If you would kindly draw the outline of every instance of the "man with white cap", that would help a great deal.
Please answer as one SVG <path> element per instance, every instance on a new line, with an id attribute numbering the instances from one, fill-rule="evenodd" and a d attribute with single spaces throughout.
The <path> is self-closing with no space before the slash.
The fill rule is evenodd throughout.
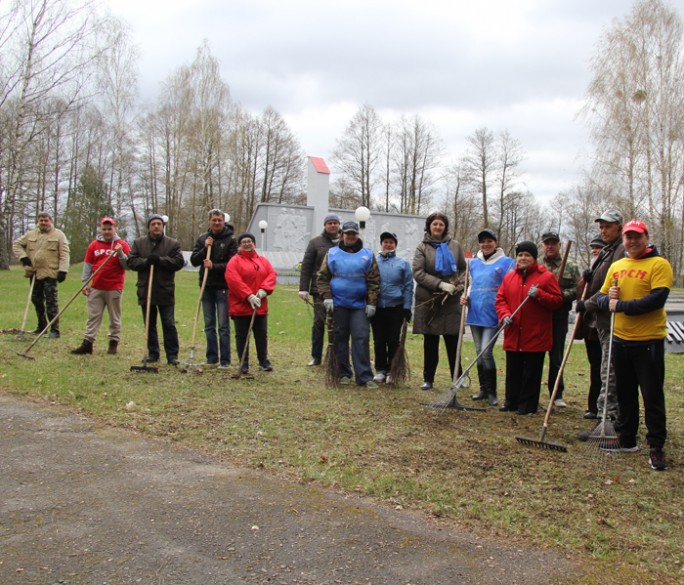
<path id="1" fill-rule="evenodd" d="M 615 426 L 620 445 L 606 450 L 638 453 L 637 438 L 640 412 L 639 403 L 639 389 L 643 398 L 645 423 L 647 428 L 646 438 L 650 448 L 649 463 L 652 469 L 659 471 L 667 469 L 663 448 L 667 436 L 664 388 L 665 363 L 664 358 L 664 341 L 667 334 L 665 305 L 673 282 L 673 273 L 670 263 L 660 256 L 655 246 L 649 242 L 649 232 L 645 222 L 634 219 L 623 226 L 623 238 L 626 256 L 610 266 L 597 300 L 600 307 L 615 314 L 613 342 L 613 357 L 619 412 Z"/>
<path id="2" fill-rule="evenodd" d="M 301 264 L 299 295 L 302 300 L 307 301 L 311 297 L 313 301 L 314 313 L 311 338 L 312 342 L 311 361 L 306 365 L 311 366 L 320 365 L 322 360 L 325 329 L 325 311 L 322 300 L 317 287 L 317 274 L 326 255 L 331 248 L 337 246 L 340 240 L 340 229 L 341 217 L 333 212 L 324 217 L 324 229 L 322 233 L 310 240 Z"/>
<path id="3" fill-rule="evenodd" d="M 593 261 L 591 269 L 583 273 L 584 281 L 589 284 L 585 302 L 580 300 L 577 304 L 577 311 L 585 313 L 583 318 L 588 326 L 595 327 L 601 346 L 602 357 L 601 364 L 601 388 L 597 403 L 597 412 L 600 417 L 604 409 L 604 401 L 608 401 L 605 407 L 608 419 L 617 420 L 618 406 L 615 385 L 615 378 L 611 364 L 608 359 L 609 353 L 611 312 L 606 309 L 601 309 L 597 302 L 597 296 L 602 286 L 611 265 L 625 256 L 625 250 L 622 241 L 622 227 L 624 222 L 622 214 L 617 209 L 607 209 L 595 221 L 599 226 L 600 236 L 605 245 L 597 259 Z M 578 435 L 578 439 L 586 441 L 591 431 L 586 431 Z M 607 374 L 610 367 L 610 375 Z"/>

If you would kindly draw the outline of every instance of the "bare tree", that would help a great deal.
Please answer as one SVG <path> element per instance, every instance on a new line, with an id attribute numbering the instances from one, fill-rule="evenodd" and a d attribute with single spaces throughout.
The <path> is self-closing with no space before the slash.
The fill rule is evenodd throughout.
<path id="1" fill-rule="evenodd" d="M 497 168 L 497 159 L 495 149 L 495 141 L 493 132 L 486 128 L 480 128 L 467 138 L 468 147 L 463 158 L 462 167 L 464 178 L 481 195 L 482 203 L 482 217 L 485 225 L 489 225 L 490 220 L 488 192 L 494 173 Z"/>

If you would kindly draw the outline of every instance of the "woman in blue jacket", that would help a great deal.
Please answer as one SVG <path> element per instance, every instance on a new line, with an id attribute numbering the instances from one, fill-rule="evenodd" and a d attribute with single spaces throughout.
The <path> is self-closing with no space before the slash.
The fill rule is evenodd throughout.
<path id="1" fill-rule="evenodd" d="M 398 241 L 396 234 L 389 232 L 383 232 L 380 237 L 381 249 L 376 258 L 380 274 L 380 290 L 376 312 L 371 321 L 373 333 L 376 374 L 373 381 L 380 383 L 387 381 L 392 359 L 400 345 L 401 328 L 405 319 L 408 323 L 412 318 L 413 276 L 409 262 L 395 254 Z"/>
<path id="2" fill-rule="evenodd" d="M 468 305 L 467 323 L 470 327 L 478 355 L 491 341 L 498 328 L 498 319 L 495 308 L 496 295 L 505 275 L 516 266 L 515 260 L 506 256 L 498 244 L 497 234 L 494 230 L 485 228 L 478 235 L 479 250 L 476 258 L 470 262 L 470 274 L 471 278 L 469 288 L 460 300 L 461 304 Z M 479 393 L 472 396 L 473 400 L 487 400 L 492 407 L 497 405 L 496 365 L 493 354 L 493 345 L 478 358 L 477 367 L 480 387 Z"/>

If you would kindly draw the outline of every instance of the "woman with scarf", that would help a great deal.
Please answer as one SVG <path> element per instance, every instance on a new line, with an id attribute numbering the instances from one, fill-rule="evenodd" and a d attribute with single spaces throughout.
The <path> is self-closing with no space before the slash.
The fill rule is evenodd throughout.
<path id="1" fill-rule="evenodd" d="M 423 368 L 423 390 L 433 389 L 435 375 L 439 361 L 439 337 L 443 336 L 449 362 L 451 377 L 453 381 L 456 365 L 456 357 L 461 315 L 460 295 L 463 291 L 466 263 L 460 244 L 448 234 L 449 221 L 445 215 L 438 211 L 428 216 L 425 225 L 425 235 L 423 240 L 418 246 L 415 253 L 412 267 L 416 283 L 413 332 L 423 334 L 424 363 Z"/>

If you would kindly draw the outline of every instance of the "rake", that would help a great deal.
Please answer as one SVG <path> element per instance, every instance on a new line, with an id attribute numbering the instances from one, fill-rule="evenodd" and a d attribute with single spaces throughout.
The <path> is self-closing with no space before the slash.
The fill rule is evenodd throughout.
<path id="1" fill-rule="evenodd" d="M 21 327 L 15 341 L 23 341 L 25 338 L 25 329 L 29 308 L 34 287 L 36 279 L 36 274 L 32 273 L 31 279 L 30 286 L 23 316 Z"/>
<path id="2" fill-rule="evenodd" d="M 552 393 L 550 397 L 539 440 L 525 437 L 516 436 L 516 439 L 519 443 L 527 446 L 556 451 L 567 452 L 567 447 L 559 443 L 544 440 L 548 429 L 548 424 L 555 399 L 559 389 L 563 373 L 573 346 L 573 341 L 581 324 L 581 318 L 576 318 L 572 333 L 570 337 L 571 340 L 564 354 L 554 385 Z M 581 298 L 584 301 L 589 285 L 585 284 Z"/>
<path id="3" fill-rule="evenodd" d="M 607 367 L 606 370 L 605 393 L 602 412 L 602 420 L 592 431 L 587 440 L 588 443 L 602 450 L 613 450 L 620 448 L 620 441 L 613 424 L 608 418 L 607 413 L 607 407 L 608 401 L 607 397 L 608 389 L 611 377 L 613 340 L 615 317 L 615 312 L 611 312 L 610 332 Z M 618 282 L 615 278 L 614 286 L 618 286 Z"/>
<path id="4" fill-rule="evenodd" d="M 47 332 L 53 323 L 57 321 L 60 317 L 72 303 L 77 298 L 104 267 L 115 254 L 110 254 L 82 285 L 80 289 L 76 292 L 61 310 L 52 318 L 29 346 L 23 352 L 16 352 L 16 354 L 26 359 L 31 360 L 36 359 L 32 356 L 28 355 L 29 352 Z M 115 252 L 118 252 L 121 248 L 120 244 L 115 247 Z"/>
<path id="5" fill-rule="evenodd" d="M 150 265 L 148 280 L 148 284 L 146 300 L 145 323 L 145 351 L 143 359 L 143 366 L 131 366 L 130 371 L 138 372 L 157 373 L 159 371 L 157 367 L 147 365 L 149 360 L 148 349 L 149 330 L 150 320 L 151 295 L 154 272 L 154 265 Z"/>
<path id="6" fill-rule="evenodd" d="M 199 368 L 200 364 L 196 363 L 195 353 L 196 345 L 195 347 L 197 328 L 200 309 L 205 288 L 209 272 L 209 270 L 205 267 L 197 303 L 195 313 L 190 349 L 188 361 L 185 365 L 189 368 Z M 210 259 L 212 246 L 208 245 L 205 258 Z"/>
<path id="7" fill-rule="evenodd" d="M 477 362 L 478 358 L 485 352 L 480 352 L 474 361 L 456 378 L 457 374 L 460 369 L 463 337 L 467 310 L 467 305 L 462 305 L 461 318 L 459 328 L 459 336 L 456 353 L 454 378 L 451 388 L 443 395 L 435 401 L 430 403 L 422 403 L 423 405 L 444 410 L 448 408 L 465 411 L 486 411 L 485 408 L 465 406 L 457 400 L 457 392 L 459 388 L 468 387 L 464 382 L 468 377 L 468 373 Z M 466 268 L 464 291 L 468 289 L 469 273 L 470 266 L 468 261 Z M 498 334 L 498 331 L 492 340 L 495 341 Z M 490 347 L 492 343 L 489 343 L 486 349 Z"/>

